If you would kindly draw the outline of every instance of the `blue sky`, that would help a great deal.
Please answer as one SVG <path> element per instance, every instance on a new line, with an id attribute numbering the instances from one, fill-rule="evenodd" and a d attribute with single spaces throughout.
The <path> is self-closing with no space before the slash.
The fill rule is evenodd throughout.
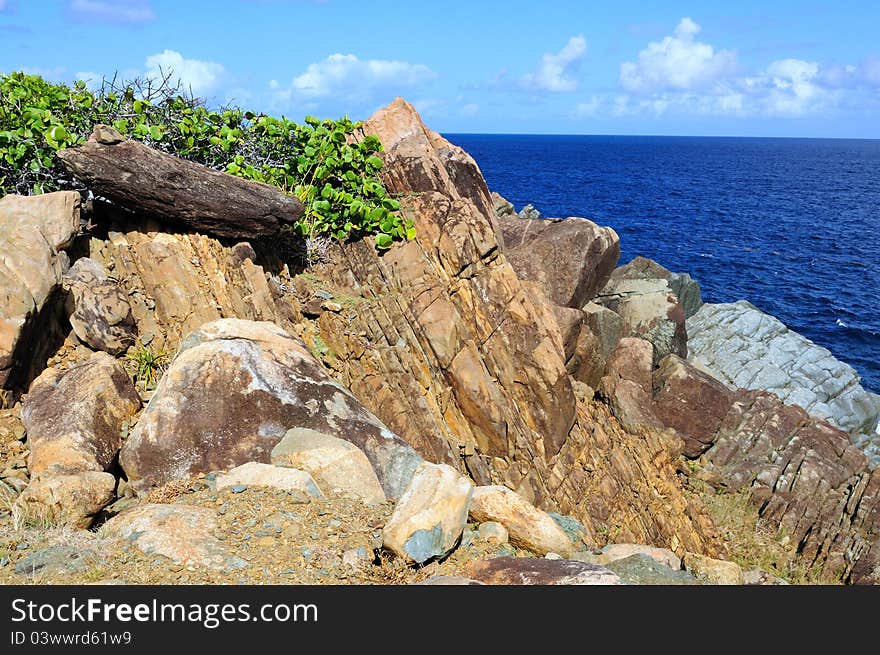
<path id="1" fill-rule="evenodd" d="M 735 3 L 617 0 L 613 2 L 558 1 L 528 2 L 406 2 L 324 0 L 0 0 L 0 72 L 24 69 L 62 82 L 84 77 L 95 81 L 116 71 L 129 76 L 171 69 L 198 94 L 215 103 L 230 102 L 298 119 L 307 113 L 364 118 L 399 94 L 413 102 L 431 127 L 444 132 L 810 136 L 880 138 L 880 2 L 740 1 Z"/>

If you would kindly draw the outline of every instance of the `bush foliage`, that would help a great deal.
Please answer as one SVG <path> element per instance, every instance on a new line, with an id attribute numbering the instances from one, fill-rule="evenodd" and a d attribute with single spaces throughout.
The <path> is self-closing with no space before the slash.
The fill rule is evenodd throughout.
<path id="1" fill-rule="evenodd" d="M 395 241 L 414 238 L 414 226 L 398 214 L 399 202 L 390 196 L 377 176 L 382 166 L 380 141 L 373 135 L 358 139 L 355 134 L 361 124 L 348 119 L 324 120 L 307 116 L 303 124 L 233 107 L 213 111 L 179 87 L 169 83 L 169 78 L 121 83 L 107 81 L 95 92 L 80 81 L 71 86 L 50 83 L 35 75 L 16 73 L 0 76 L 0 193 L 36 194 L 61 189 L 83 189 L 76 180 L 69 177 L 55 156 L 56 151 L 86 141 L 96 123 L 111 125 L 128 137 L 175 155 L 233 175 L 270 184 L 299 197 L 307 211 L 294 230 L 307 239 L 330 237 L 340 240 L 374 234 L 378 248 L 386 249 Z"/>

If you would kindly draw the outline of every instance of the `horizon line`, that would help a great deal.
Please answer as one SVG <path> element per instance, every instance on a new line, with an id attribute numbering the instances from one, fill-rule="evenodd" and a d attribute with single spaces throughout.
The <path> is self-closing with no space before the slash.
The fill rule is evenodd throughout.
<path id="1" fill-rule="evenodd" d="M 622 134 L 600 133 L 543 133 L 521 132 L 466 132 L 437 130 L 442 135 L 483 136 L 513 136 L 528 137 L 532 136 L 549 137 L 620 137 L 643 138 L 712 138 L 735 139 L 762 139 L 815 140 L 842 140 L 865 141 L 880 141 L 880 137 L 817 136 L 771 136 L 749 135 L 681 134 Z"/>

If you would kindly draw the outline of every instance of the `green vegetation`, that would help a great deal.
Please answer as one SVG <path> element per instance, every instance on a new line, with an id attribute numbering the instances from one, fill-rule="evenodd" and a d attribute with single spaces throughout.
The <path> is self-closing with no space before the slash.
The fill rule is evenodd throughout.
<path id="1" fill-rule="evenodd" d="M 55 156 L 55 151 L 85 142 L 96 123 L 109 124 L 126 136 L 172 154 L 244 178 L 270 184 L 299 197 L 307 211 L 293 231 L 307 239 L 329 237 L 340 240 L 375 234 L 377 248 L 388 249 L 394 241 L 415 238 L 414 226 L 398 214 L 399 202 L 390 196 L 377 176 L 383 164 L 378 154 L 383 148 L 376 136 L 355 137 L 361 124 L 348 119 L 322 120 L 308 115 L 303 124 L 233 107 L 210 111 L 197 99 L 168 83 L 170 78 L 119 83 L 110 80 L 94 93 L 81 81 L 71 86 L 50 83 L 37 76 L 15 73 L 0 76 L 0 193 L 36 194 L 61 189 L 81 189 L 76 180 L 71 180 Z"/>
<path id="2" fill-rule="evenodd" d="M 136 349 L 126 354 L 126 358 L 134 363 L 135 369 L 134 376 L 135 380 L 141 384 L 146 391 L 155 388 L 159 378 L 164 371 L 166 362 L 169 354 L 163 351 L 155 352 L 148 347 L 138 343 Z"/>

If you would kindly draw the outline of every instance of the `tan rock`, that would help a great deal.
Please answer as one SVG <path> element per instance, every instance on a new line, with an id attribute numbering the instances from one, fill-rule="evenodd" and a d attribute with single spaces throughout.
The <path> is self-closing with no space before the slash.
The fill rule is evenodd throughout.
<path id="1" fill-rule="evenodd" d="M 249 487 L 267 487 L 287 491 L 296 498 L 297 502 L 308 502 L 314 499 L 324 499 L 324 495 L 312 477 L 308 472 L 292 468 L 288 468 L 255 462 L 248 462 L 216 477 L 216 486 L 218 490 L 241 485 Z"/>
<path id="2" fill-rule="evenodd" d="M 742 568 L 734 562 L 719 560 L 691 552 L 687 552 L 682 560 L 686 569 L 697 577 L 715 585 L 744 585 L 745 581 Z"/>
<path id="3" fill-rule="evenodd" d="M 432 464 L 425 462 L 416 469 L 409 487 L 398 502 L 396 508 L 383 529 L 383 545 L 410 563 L 421 563 L 448 553 L 455 547 L 467 522 L 468 511 L 473 491 L 472 482 L 447 465 Z"/>
<path id="4" fill-rule="evenodd" d="M 361 450 L 349 442 L 331 435 L 304 428 L 295 428 L 288 431 L 271 452 L 271 461 L 275 465 L 308 471 L 324 491 L 362 499 L 366 504 L 378 504 L 384 502 L 386 498 L 378 479 L 368 459 Z"/>
<path id="5" fill-rule="evenodd" d="M 477 487 L 474 491 L 470 509 L 470 517 L 477 522 L 496 521 L 508 529 L 510 543 L 541 555 L 553 552 L 566 556 L 572 553 L 573 546 L 569 538 L 557 523 L 545 512 L 533 506 L 507 487 L 498 485 Z"/>
<path id="6" fill-rule="evenodd" d="M 58 294 L 61 280 L 69 265 L 68 255 L 62 251 L 69 246 L 80 227 L 80 197 L 77 192 L 66 191 L 34 196 L 6 195 L 0 199 L 0 288 L 3 292 L 0 296 L 0 390 L 25 386 L 44 363 L 48 347 L 59 337 L 63 321 L 61 307 L 51 308 L 51 299 Z"/>
<path id="7" fill-rule="evenodd" d="M 45 473 L 34 476 L 27 487 L 15 502 L 26 519 L 37 524 L 69 525 L 78 528 L 89 528 L 95 515 L 113 499 L 116 482 L 114 476 L 108 473 L 96 471 L 86 471 L 72 474 Z"/>
<path id="8" fill-rule="evenodd" d="M 479 524 L 477 532 L 479 539 L 487 543 L 501 545 L 509 542 L 509 533 L 506 527 L 500 523 L 495 521 L 486 521 Z"/>
<path id="9" fill-rule="evenodd" d="M 208 508 L 186 505 L 166 504 L 145 504 L 127 510 L 109 520 L 100 528 L 101 537 L 125 539 L 147 554 L 165 556 L 180 564 L 199 566 L 215 569 L 231 569 L 247 567 L 246 562 L 228 553 L 213 535 L 217 527 L 216 513 Z"/>
<path id="10" fill-rule="evenodd" d="M 32 474 L 48 471 L 59 473 L 73 473 L 83 471 L 104 471 L 111 467 L 122 444 L 122 429 L 125 422 L 131 421 L 142 404 L 129 375 L 118 361 L 106 353 L 95 353 L 89 360 L 70 369 L 46 369 L 32 384 L 22 410 L 22 420 L 27 430 L 30 450 L 28 465 Z"/>

